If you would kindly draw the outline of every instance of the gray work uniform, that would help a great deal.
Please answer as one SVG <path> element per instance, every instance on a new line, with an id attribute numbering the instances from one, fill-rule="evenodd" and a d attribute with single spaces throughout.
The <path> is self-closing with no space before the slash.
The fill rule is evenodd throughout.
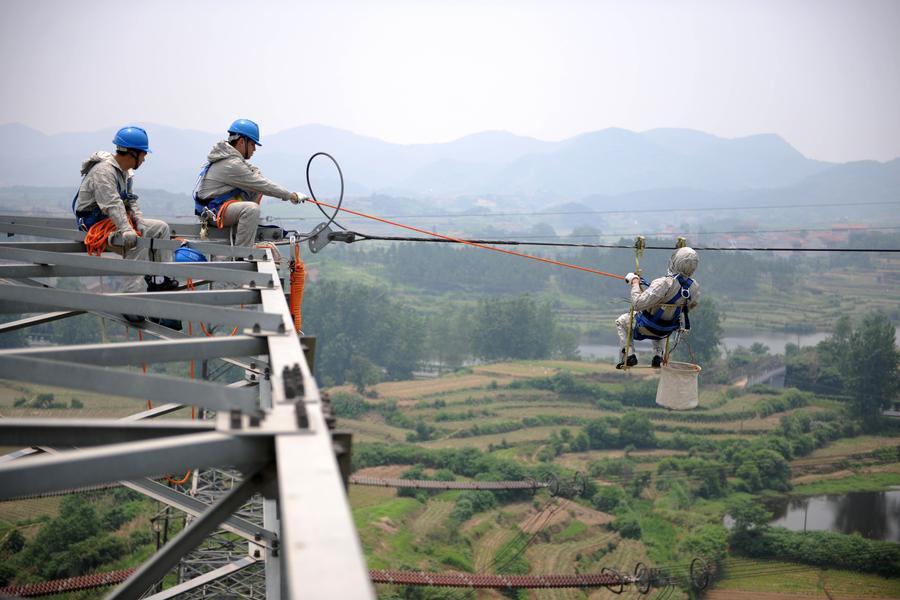
<path id="1" fill-rule="evenodd" d="M 262 196 L 269 196 L 287 200 L 292 196 L 290 191 L 264 177 L 258 168 L 254 166 L 226 141 L 219 141 L 212 149 L 208 155 L 209 168 L 198 184 L 196 192 L 197 197 L 203 200 L 209 200 L 233 192 L 233 197 L 239 201 L 231 204 L 227 207 L 223 220 L 225 226 L 237 225 L 234 241 L 234 245 L 249 247 L 255 243 L 257 226 L 259 222 L 260 210 L 259 203 Z"/>
<path id="2" fill-rule="evenodd" d="M 123 171 L 111 152 L 100 151 L 94 153 L 82 164 L 81 173 L 84 177 L 79 189 L 75 205 L 76 211 L 91 211 L 96 206 L 115 224 L 116 230 L 110 236 L 133 229 L 128 220 L 129 215 L 137 231 L 144 237 L 169 240 L 170 236 L 170 226 L 163 221 L 144 217 L 139 205 L 137 196 L 131 195 L 133 170 Z M 151 260 L 159 262 L 168 262 L 172 260 L 172 252 L 165 250 L 155 250 L 151 251 L 147 248 L 131 248 L 123 252 L 120 246 L 108 245 L 122 253 L 125 259 L 136 260 Z M 128 277 L 122 288 L 123 292 L 138 292 L 145 291 L 145 282 L 142 276 Z M 126 203 L 120 195 L 120 189 L 129 192 L 130 197 Z"/>
<path id="3" fill-rule="evenodd" d="M 646 289 L 642 291 L 634 287 L 631 288 L 631 300 L 635 314 L 645 310 L 653 314 L 658 308 L 663 308 L 662 320 L 670 320 L 678 306 L 683 307 L 687 304 L 688 310 L 692 310 L 699 302 L 699 284 L 694 280 L 690 288 L 690 303 L 679 295 L 671 304 L 664 304 L 680 291 L 681 287 L 674 274 L 669 274 L 664 277 L 654 279 Z M 626 347 L 629 326 L 631 322 L 630 313 L 625 313 L 617 318 L 615 322 L 621 349 Z M 662 345 L 665 339 L 651 339 L 656 354 L 662 356 Z M 644 329 L 641 333 L 648 334 L 652 333 Z M 634 354 L 632 345 L 632 351 L 625 354 Z"/>

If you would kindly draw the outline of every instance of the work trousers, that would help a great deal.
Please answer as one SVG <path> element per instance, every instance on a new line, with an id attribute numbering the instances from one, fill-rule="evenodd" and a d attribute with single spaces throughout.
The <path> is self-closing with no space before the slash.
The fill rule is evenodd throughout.
<path id="1" fill-rule="evenodd" d="M 163 262 L 172 262 L 172 254 L 171 250 L 154 249 L 135 247 L 124 251 L 123 255 L 124 259 Z M 142 238 L 148 238 L 170 240 L 170 227 L 165 221 L 144 218 L 139 228 Z M 136 276 L 127 278 L 122 288 L 123 292 L 129 293 L 146 291 L 146 282 L 143 276 Z M 122 247 L 109 244 L 114 251 L 122 252 Z M 114 231 L 109 238 L 115 236 Z"/>
<path id="2" fill-rule="evenodd" d="M 615 322 L 621 348 L 626 350 L 626 354 L 635 354 L 633 340 L 630 353 L 626 347 L 629 325 L 631 322 L 630 313 L 625 313 L 617 318 Z M 651 339 L 656 354 L 662 356 L 662 345 L 666 338 L 660 339 Z M 650 332 L 641 332 L 647 334 Z"/>

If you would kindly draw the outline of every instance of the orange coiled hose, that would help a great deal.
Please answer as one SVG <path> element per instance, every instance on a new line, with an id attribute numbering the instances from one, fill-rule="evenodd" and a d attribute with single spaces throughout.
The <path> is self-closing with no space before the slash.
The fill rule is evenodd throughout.
<path id="1" fill-rule="evenodd" d="M 85 236 L 84 243 L 87 249 L 89 255 L 100 256 L 107 249 L 109 235 L 116 231 L 116 226 L 112 219 L 106 218 L 92 225 Z M 141 234 L 134 225 L 130 215 L 128 221 L 137 235 L 141 237 Z"/>
<path id="2" fill-rule="evenodd" d="M 304 263 L 301 258 L 299 245 L 294 245 L 294 256 L 291 265 L 290 286 L 291 284 L 290 310 L 293 317 L 296 331 L 300 333 L 302 322 L 302 300 L 305 283 L 306 272 Z"/>

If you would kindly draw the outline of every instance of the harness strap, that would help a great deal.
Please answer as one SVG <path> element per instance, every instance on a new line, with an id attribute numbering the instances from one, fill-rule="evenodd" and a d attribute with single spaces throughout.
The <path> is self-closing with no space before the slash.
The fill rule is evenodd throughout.
<path id="1" fill-rule="evenodd" d="M 211 198 L 204 199 L 199 196 L 199 188 L 211 165 L 208 161 L 201 170 L 196 181 L 193 192 L 193 198 L 195 202 L 195 215 L 202 216 L 206 209 L 217 216 L 217 225 L 219 220 L 218 216 L 223 206 L 231 200 L 235 198 L 243 192 L 240 188 L 234 188 L 224 193 Z M 223 228 L 220 224 L 218 228 Z"/>

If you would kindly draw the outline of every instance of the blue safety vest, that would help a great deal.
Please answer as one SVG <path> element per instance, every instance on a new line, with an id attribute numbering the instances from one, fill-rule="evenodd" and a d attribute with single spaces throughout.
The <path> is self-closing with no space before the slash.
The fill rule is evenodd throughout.
<path id="1" fill-rule="evenodd" d="M 72 205 L 72 210 L 75 215 L 77 227 L 82 231 L 86 232 L 95 224 L 109 218 L 105 213 L 103 213 L 99 206 L 95 203 L 91 209 L 80 211 L 76 210 L 76 204 L 81 187 L 80 185 L 78 190 L 73 198 Z M 125 206 L 126 212 L 130 210 L 130 201 L 137 198 L 137 196 L 122 188 L 118 177 L 116 177 L 116 185 L 119 195 Z M 86 173 L 82 181 L 82 185 L 87 176 Z"/>
<path id="2" fill-rule="evenodd" d="M 680 286 L 678 291 L 670 298 L 653 312 L 645 310 L 635 314 L 633 337 L 635 340 L 652 339 L 664 339 L 680 327 L 680 318 L 683 311 L 685 316 L 685 328 L 690 330 L 690 323 L 688 313 L 688 306 L 691 297 L 690 290 L 693 280 L 681 275 L 675 275 Z M 663 319 L 666 306 L 676 306 L 670 319 Z M 684 303 L 676 304 L 680 299 L 684 299 Z"/>
<path id="3" fill-rule="evenodd" d="M 193 194 L 193 198 L 195 202 L 195 215 L 199 216 L 203 214 L 204 209 L 207 209 L 216 215 L 223 204 L 228 200 L 233 198 L 242 193 L 242 189 L 234 188 L 222 194 L 210 199 L 203 199 L 198 196 L 200 185 L 209 170 L 211 163 L 207 162 L 201 170 L 194 188 Z"/>

